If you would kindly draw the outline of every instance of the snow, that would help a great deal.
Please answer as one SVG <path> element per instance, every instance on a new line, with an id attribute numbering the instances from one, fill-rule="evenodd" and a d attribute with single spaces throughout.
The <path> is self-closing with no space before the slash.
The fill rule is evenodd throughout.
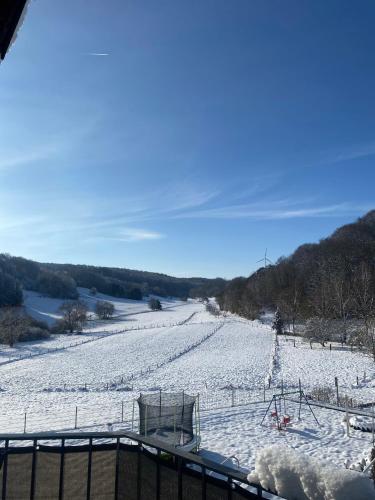
<path id="1" fill-rule="evenodd" d="M 337 500 L 369 500 L 375 498 L 374 486 L 370 479 L 363 475 L 349 470 L 342 470 L 334 468 L 327 463 L 312 458 L 285 447 L 275 446 L 259 450 L 257 454 L 255 471 L 249 475 L 249 480 L 261 484 L 265 489 L 269 489 L 285 498 L 292 498 L 296 500 L 316 499 Z"/>
<path id="2" fill-rule="evenodd" d="M 298 404 L 287 402 L 279 411 L 291 416 L 291 424 L 284 430 L 278 431 L 270 413 L 261 426 L 271 395 L 280 391 L 281 382 L 285 389 L 296 389 L 299 377 L 306 392 L 319 385 L 333 385 L 336 375 L 339 380 L 340 391 L 364 402 L 374 400 L 373 389 L 375 374 L 372 360 L 335 344 L 332 349 L 309 345 L 298 338 L 276 338 L 267 322 L 249 321 L 230 315 L 216 317 L 207 312 L 204 305 L 196 301 L 162 300 L 163 311 L 150 311 L 146 299 L 142 301 L 120 299 L 100 294 L 94 297 L 85 289 L 80 289 L 80 298 L 88 304 L 92 318 L 82 334 L 52 336 L 49 340 L 20 343 L 13 348 L 0 345 L 1 399 L 0 426 L 3 432 L 23 432 L 26 418 L 26 431 L 33 431 L 81 429 L 85 430 L 126 429 L 132 429 L 133 400 L 141 393 L 158 390 L 173 391 L 184 390 L 191 394 L 200 394 L 202 454 L 221 461 L 234 454 L 242 469 L 251 470 L 255 467 L 257 452 L 264 447 L 283 446 L 312 458 L 327 461 L 335 471 L 345 471 L 345 463 L 357 463 L 360 455 L 372 445 L 372 434 L 351 428 L 348 436 L 342 413 L 328 409 L 314 408 L 320 427 L 304 404 L 298 421 Z M 51 324 L 60 317 L 59 308 L 63 301 L 44 297 L 34 292 L 25 292 L 25 306 L 28 313 Z M 109 300 L 115 305 L 115 315 L 110 321 L 98 321 L 93 312 L 97 300 Z"/>
<path id="3" fill-rule="evenodd" d="M 306 392 L 316 386 L 327 386 L 334 390 L 335 376 L 338 380 L 340 393 L 345 394 L 359 401 L 369 401 L 374 398 L 375 376 L 375 364 L 372 359 L 359 352 L 351 352 L 349 347 L 334 343 L 331 352 L 328 345 L 324 348 L 317 344 L 313 344 L 313 349 L 310 348 L 310 344 L 298 338 L 294 339 L 289 336 L 288 340 L 281 338 L 279 342 L 278 356 L 281 367 L 273 381 L 276 385 L 280 385 L 282 380 L 285 387 L 297 387 L 299 377 Z M 357 375 L 360 382 L 357 387 Z M 296 340 L 296 348 L 293 341 Z"/>

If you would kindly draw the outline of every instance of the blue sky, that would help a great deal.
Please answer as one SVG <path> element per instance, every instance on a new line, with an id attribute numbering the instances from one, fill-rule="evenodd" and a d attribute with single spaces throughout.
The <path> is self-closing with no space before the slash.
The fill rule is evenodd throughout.
<path id="1" fill-rule="evenodd" d="M 290 253 L 301 243 L 316 241 L 375 207 L 375 30 L 375 5 L 374 1 L 235 0 L 189 1 L 103 0 L 33 0 L 16 42 L 0 69 L 0 251 L 38 260 L 120 266 L 185 276 L 232 277 L 251 273 L 267 247 L 271 260 Z"/>

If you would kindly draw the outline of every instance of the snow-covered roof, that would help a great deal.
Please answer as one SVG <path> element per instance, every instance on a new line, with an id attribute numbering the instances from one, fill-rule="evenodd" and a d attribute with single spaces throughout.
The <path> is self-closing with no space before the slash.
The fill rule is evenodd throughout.
<path id="1" fill-rule="evenodd" d="M 0 5 L 0 60 L 4 59 L 9 48 L 14 41 L 17 35 L 17 33 L 21 25 L 26 11 L 28 0 L 1 0 Z"/>

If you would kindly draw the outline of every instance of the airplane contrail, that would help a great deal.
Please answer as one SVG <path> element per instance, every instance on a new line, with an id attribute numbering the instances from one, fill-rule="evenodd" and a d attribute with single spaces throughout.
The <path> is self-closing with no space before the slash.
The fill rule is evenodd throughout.
<path id="1" fill-rule="evenodd" d="M 109 53 L 100 53 L 92 52 L 94 53 L 89 53 L 86 55 L 100 57 L 105 56 L 109 56 Z"/>

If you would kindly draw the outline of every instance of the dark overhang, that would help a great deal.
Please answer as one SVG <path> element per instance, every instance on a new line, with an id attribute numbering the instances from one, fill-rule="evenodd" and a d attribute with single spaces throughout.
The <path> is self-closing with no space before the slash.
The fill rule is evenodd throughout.
<path id="1" fill-rule="evenodd" d="M 8 50 L 13 37 L 15 33 L 22 14 L 28 0 L 0 0 L 0 59 L 3 60 Z"/>

